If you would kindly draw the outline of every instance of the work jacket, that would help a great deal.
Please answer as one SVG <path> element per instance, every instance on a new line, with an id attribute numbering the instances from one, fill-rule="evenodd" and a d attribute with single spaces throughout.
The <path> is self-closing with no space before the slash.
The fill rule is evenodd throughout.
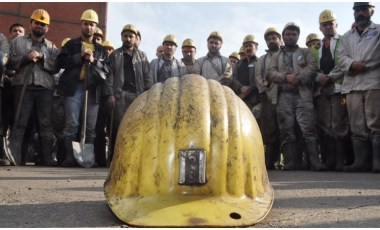
<path id="1" fill-rule="evenodd" d="M 124 81 L 124 57 L 122 48 L 119 48 L 112 52 L 110 56 L 111 72 L 106 82 L 106 85 L 104 89 L 104 95 L 111 96 L 115 96 L 116 98 L 120 98 L 123 89 Z M 135 48 L 133 51 L 133 56 L 132 60 L 133 68 L 135 76 L 135 83 L 136 91 L 137 95 L 138 95 L 149 89 L 153 84 L 153 80 L 149 76 L 149 62 L 147 56 L 144 52 L 139 50 Z"/>
<path id="2" fill-rule="evenodd" d="M 159 79 L 159 71 L 163 64 L 164 64 L 163 55 L 159 56 L 161 57 L 152 60 L 150 64 L 150 72 L 149 74 L 151 79 L 153 79 L 154 83 L 161 82 L 165 81 L 167 79 Z M 175 57 L 174 59 L 171 67 L 172 73 L 172 77 L 180 77 L 186 74 L 186 68 L 183 62 L 178 60 Z"/>
<path id="3" fill-rule="evenodd" d="M 56 58 L 59 51 L 55 45 L 50 41 L 44 38 L 43 40 L 43 44 L 40 50 L 35 50 L 42 53 L 43 53 L 43 59 L 35 63 L 31 61 L 29 61 L 27 57 L 30 52 L 32 48 L 32 39 L 30 35 L 29 36 L 15 37 L 10 43 L 10 54 L 8 64 L 9 69 L 15 70 L 15 74 L 12 81 L 12 85 L 15 86 L 23 85 L 25 80 L 27 79 L 27 83 L 28 85 L 32 84 L 40 86 L 50 90 L 54 90 L 54 79 L 53 74 L 57 73 L 60 70 L 57 67 Z"/>
<path id="4" fill-rule="evenodd" d="M 305 48 L 301 48 L 297 47 L 292 54 L 292 66 L 293 72 L 297 77 L 300 81 L 298 88 L 299 93 L 303 101 L 313 101 L 312 88 L 314 80 L 316 75 L 317 67 L 316 62 L 309 49 Z M 270 63 L 269 72 L 269 79 L 273 82 L 274 86 L 274 90 L 277 96 L 272 98 L 272 104 L 277 104 L 278 92 L 279 87 L 287 88 L 286 75 L 288 74 L 286 71 L 286 67 L 284 63 L 284 47 L 281 47 L 281 51 L 278 53 L 272 56 Z"/>
<path id="5" fill-rule="evenodd" d="M 208 54 L 205 56 L 197 59 L 194 65 L 193 70 L 194 74 L 197 74 L 202 76 L 206 78 L 207 79 L 213 79 L 218 81 L 222 81 L 225 79 L 223 78 L 228 79 L 232 81 L 232 67 L 230 63 L 228 58 L 220 55 L 220 54 L 211 58 Z"/>

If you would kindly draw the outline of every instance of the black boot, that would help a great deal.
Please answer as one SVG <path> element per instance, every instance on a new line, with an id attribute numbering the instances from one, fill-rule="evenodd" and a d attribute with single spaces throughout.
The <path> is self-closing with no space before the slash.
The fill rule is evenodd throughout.
<path id="1" fill-rule="evenodd" d="M 290 142 L 285 144 L 282 149 L 283 149 L 284 159 L 284 163 L 283 170 L 288 171 L 298 170 L 297 169 L 297 163 L 296 165 L 297 160 L 298 150 L 297 142 L 295 140 L 294 142 Z"/>
<path id="2" fill-rule="evenodd" d="M 308 152 L 311 165 L 311 168 L 309 168 L 313 171 L 324 171 L 327 169 L 326 165 L 322 164 L 319 157 L 319 150 L 317 141 L 306 141 L 306 145 L 307 151 Z"/>
<path id="3" fill-rule="evenodd" d="M 343 171 L 343 167 L 345 166 L 346 155 L 347 155 L 346 153 L 349 146 L 350 142 L 346 140 L 344 140 L 338 139 L 340 140 L 336 140 L 336 163 L 334 169 L 334 171 Z"/>
<path id="4" fill-rule="evenodd" d="M 324 140 L 325 142 L 325 146 L 324 150 L 325 150 L 326 163 L 327 169 L 331 171 L 335 169 L 337 155 L 336 154 L 336 145 L 337 141 L 335 139 L 328 137 L 327 136 Z"/>
<path id="5" fill-rule="evenodd" d="M 61 166 L 66 167 L 74 167 L 78 166 L 78 165 L 75 159 L 73 150 L 72 141 L 70 140 L 64 139 L 65 155 L 65 159 L 61 164 Z"/>
<path id="6" fill-rule="evenodd" d="M 13 159 L 16 166 L 25 165 L 22 162 L 21 150 L 22 146 L 22 140 L 18 139 L 19 140 L 10 138 L 9 148 L 9 152 Z"/>
<path id="7" fill-rule="evenodd" d="M 273 170 L 275 169 L 275 165 L 274 164 L 278 157 L 279 147 L 271 144 L 269 144 L 265 146 L 265 162 L 267 170 Z"/>
<path id="8" fill-rule="evenodd" d="M 354 139 L 353 140 L 353 146 L 355 159 L 353 164 L 349 166 L 344 167 L 342 171 L 351 172 L 361 172 L 370 171 L 371 167 L 370 160 L 370 149 L 370 145 L 369 141 L 365 141 Z"/>
<path id="9" fill-rule="evenodd" d="M 41 138 L 41 140 L 40 155 L 42 159 L 42 166 L 57 166 L 57 162 L 53 159 L 52 155 L 52 151 L 53 139 L 51 138 Z"/>
<path id="10" fill-rule="evenodd" d="M 10 166 L 11 164 L 9 160 L 7 159 L 6 158 L 3 147 L 4 146 L 3 137 L 4 136 L 0 135 L 0 166 Z M 0 132 L 2 132 L 1 129 Z"/>
<path id="11" fill-rule="evenodd" d="M 380 136 L 377 136 L 372 138 L 372 155 L 373 159 L 372 166 L 372 172 L 377 173 L 379 173 L 380 171 Z"/>

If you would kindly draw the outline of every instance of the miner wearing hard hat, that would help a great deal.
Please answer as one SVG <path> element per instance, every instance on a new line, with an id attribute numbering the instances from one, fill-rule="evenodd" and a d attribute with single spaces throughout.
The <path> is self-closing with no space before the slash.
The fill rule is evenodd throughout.
<path id="1" fill-rule="evenodd" d="M 104 47 L 94 41 L 94 34 L 99 23 L 98 15 L 94 10 L 88 9 L 83 12 L 80 18 L 81 37 L 69 40 L 63 47 L 58 56 L 57 60 L 60 68 L 64 69 L 59 81 L 58 89 L 64 97 L 65 109 L 65 127 L 63 131 L 65 150 L 65 159 L 62 163 L 62 166 L 70 167 L 76 165 L 75 159 L 73 153 L 73 149 L 72 142 L 77 140 L 80 121 L 80 114 L 85 96 L 88 89 L 87 112 L 85 138 L 85 143 L 90 145 L 93 144 L 96 136 L 95 129 L 101 93 L 101 89 L 110 71 L 109 61 L 107 53 Z"/>
<path id="2" fill-rule="evenodd" d="M 186 74 L 186 68 L 184 64 L 181 60 L 177 60 L 174 56 L 177 46 L 177 39 L 175 35 L 170 34 L 164 37 L 162 44 L 164 49 L 164 53 L 158 58 L 152 60 L 150 64 L 150 72 L 149 74 L 151 79 L 153 79 L 154 83 L 163 82 L 169 78 L 174 77 L 180 77 Z"/>
<path id="3" fill-rule="evenodd" d="M 353 144 L 355 158 L 353 164 L 343 169 L 346 171 L 367 171 L 380 172 L 380 107 L 378 101 L 380 97 L 380 25 L 373 22 L 371 19 L 374 13 L 374 2 L 354 2 L 353 7 L 356 26 L 344 34 L 341 39 L 341 45 L 338 49 L 339 63 L 345 74 L 342 85 L 341 93 L 346 94 L 348 113 L 351 131 L 351 137 Z"/>
<path id="4" fill-rule="evenodd" d="M 106 49 L 109 56 L 115 49 L 114 44 L 112 42 L 105 40 L 107 41 L 104 41 L 102 44 Z"/>
<path id="5" fill-rule="evenodd" d="M 314 103 L 316 111 L 317 123 L 319 130 L 319 134 L 321 149 L 321 158 L 326 160 L 326 164 L 329 170 L 342 171 L 344 163 L 348 156 L 346 156 L 350 149 L 349 126 L 347 108 L 345 101 L 345 95 L 341 93 L 341 85 L 343 81 L 344 72 L 339 66 L 338 60 L 339 60 L 337 51 L 341 43 L 341 36 L 337 34 L 337 23 L 335 14 L 330 10 L 323 10 L 319 16 L 319 28 L 324 37 L 321 41 L 321 47 L 314 47 L 310 49 L 317 63 L 318 71 L 314 85 Z"/>
<path id="6" fill-rule="evenodd" d="M 194 73 L 202 76 L 208 79 L 213 79 L 224 83 L 229 85 L 232 79 L 232 67 L 227 57 L 221 55 L 220 52 L 221 46 L 222 48 L 223 41 L 221 33 L 217 31 L 212 31 L 207 39 L 207 43 L 208 51 L 207 55 L 197 59 L 194 66 Z"/>
<path id="7" fill-rule="evenodd" d="M 98 44 L 102 44 L 104 40 L 104 36 L 103 31 L 99 28 L 97 27 L 94 34 L 94 39 Z"/>
<path id="8" fill-rule="evenodd" d="M 14 38 L 10 44 L 10 54 L 8 66 L 12 69 L 16 71 L 12 81 L 14 89 L 16 106 L 16 113 L 13 127 L 11 131 L 9 149 L 15 165 L 21 165 L 21 147 L 29 118 L 32 113 L 36 114 L 38 121 L 38 127 L 41 146 L 42 165 L 51 166 L 56 164 L 52 156 L 53 133 L 52 126 L 52 117 L 54 81 L 53 74 L 59 72 L 56 63 L 56 58 L 59 51 L 53 43 L 45 38 L 46 33 L 49 31 L 50 17 L 47 11 L 43 9 L 35 9 L 30 17 L 31 29 L 31 35 Z"/>
<path id="9" fill-rule="evenodd" d="M 236 63 L 238 63 L 240 59 L 240 54 L 239 56 L 238 52 L 235 51 L 231 53 L 228 58 L 229 58 L 229 61 L 232 66 L 232 68 L 234 67 Z"/>
<path id="10" fill-rule="evenodd" d="M 268 48 L 265 54 L 261 56 L 256 64 L 255 73 L 260 92 L 260 94 L 262 89 L 266 95 L 265 99 L 261 103 L 261 109 L 259 126 L 261 131 L 265 148 L 265 162 L 267 170 L 271 170 L 275 169 L 275 163 L 279 161 L 280 157 L 280 140 L 279 129 L 277 119 L 276 106 L 271 103 L 273 99 L 277 98 L 277 92 L 273 92 L 275 88 L 269 78 L 268 73 L 270 62 L 272 56 L 277 54 L 280 52 L 281 42 L 282 42 L 281 35 L 275 27 L 270 27 L 265 30 L 264 37 L 266 44 Z"/>
<path id="11" fill-rule="evenodd" d="M 122 46 L 111 53 L 110 57 L 111 67 L 111 72 L 108 83 L 104 91 L 107 96 L 108 94 L 108 104 L 111 111 L 113 110 L 113 126 L 111 142 L 109 147 L 111 148 L 111 154 L 113 153 L 113 149 L 119 125 L 125 112 L 137 96 L 150 88 L 153 84 L 153 80 L 149 75 L 149 61 L 146 53 L 137 48 L 136 44 L 138 37 L 138 31 L 136 26 L 132 24 L 127 24 L 122 28 L 121 33 Z"/>
<path id="12" fill-rule="evenodd" d="M 278 54 L 274 55 L 271 59 L 269 70 L 269 78 L 277 88 L 277 100 L 271 100 L 276 103 L 276 108 L 280 131 L 281 142 L 283 147 L 284 161 L 284 170 L 295 170 L 299 169 L 303 158 L 298 154 L 297 140 L 295 132 L 296 124 L 298 124 L 302 132 L 311 164 L 311 170 L 325 170 L 326 166 L 321 163 L 319 159 L 319 142 L 316 128 L 315 113 L 311 86 L 315 78 L 317 67 L 316 62 L 308 48 L 300 48 L 297 44 L 300 32 L 300 28 L 297 24 L 290 22 L 285 25 L 282 34 L 285 45 Z"/>
<path id="13" fill-rule="evenodd" d="M 192 39 L 188 38 L 189 39 L 185 39 L 182 44 L 182 53 L 183 57 L 181 60 L 184 64 L 186 68 L 186 74 L 190 74 L 193 73 L 193 69 L 196 59 L 195 60 L 196 51 L 196 47 L 195 43 Z"/>
<path id="14" fill-rule="evenodd" d="M 306 43 L 305 43 L 307 47 L 308 48 L 310 49 L 315 47 L 317 50 L 321 45 L 321 40 L 318 34 L 314 33 L 310 33 L 306 38 Z"/>

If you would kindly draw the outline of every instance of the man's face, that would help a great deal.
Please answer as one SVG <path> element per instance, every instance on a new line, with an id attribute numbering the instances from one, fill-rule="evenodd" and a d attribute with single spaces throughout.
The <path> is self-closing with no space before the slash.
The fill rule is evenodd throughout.
<path id="1" fill-rule="evenodd" d="M 286 29 L 283 34 L 283 39 L 286 46 L 293 46 L 297 45 L 298 39 L 299 39 L 299 35 L 297 31 L 298 30 L 290 29 Z"/>
<path id="2" fill-rule="evenodd" d="M 100 35 L 96 34 L 94 36 L 95 43 L 96 41 L 98 44 L 102 44 L 103 43 L 103 39 Z"/>
<path id="3" fill-rule="evenodd" d="M 337 25 L 336 21 L 327 21 L 329 22 L 325 22 L 321 23 L 319 28 L 321 32 L 322 32 L 325 37 L 330 37 L 328 38 L 334 37 L 337 33 Z"/>
<path id="4" fill-rule="evenodd" d="M 245 43 L 244 44 L 244 49 L 246 56 L 250 57 L 255 56 L 257 48 L 256 45 L 252 42 L 247 42 Z"/>
<path id="5" fill-rule="evenodd" d="M 266 43 L 268 47 L 269 50 L 272 51 L 278 50 L 280 48 L 281 42 L 280 38 L 274 33 L 273 33 L 266 35 Z"/>
<path id="6" fill-rule="evenodd" d="M 93 36 L 94 36 L 94 34 L 96 30 L 96 23 L 87 21 L 82 21 L 81 24 L 81 31 L 83 36 L 89 38 Z"/>
<path id="7" fill-rule="evenodd" d="M 365 25 L 369 23 L 374 12 L 372 8 L 367 6 L 363 6 L 361 7 L 356 7 L 354 11 L 354 15 L 355 21 L 357 25 Z"/>
<path id="8" fill-rule="evenodd" d="M 136 42 L 137 38 L 137 35 L 131 31 L 128 30 L 124 31 L 121 35 L 121 39 L 123 43 L 123 46 L 126 48 L 130 48 L 134 46 Z"/>
<path id="9" fill-rule="evenodd" d="M 24 36 L 25 34 L 25 29 L 23 27 L 19 26 L 16 26 L 12 28 L 11 31 L 10 36 L 11 40 L 15 38 L 15 37 Z"/>
<path id="10" fill-rule="evenodd" d="M 158 59 L 164 52 L 163 46 L 161 45 L 159 46 L 158 46 L 156 50 L 156 55 Z"/>
<path id="11" fill-rule="evenodd" d="M 215 54 L 219 53 L 219 51 L 222 45 L 222 41 L 221 43 L 220 39 L 214 38 L 209 38 L 208 41 L 208 49 L 210 53 Z"/>
<path id="12" fill-rule="evenodd" d="M 41 37 L 45 35 L 48 31 L 48 25 L 34 20 L 32 20 L 31 27 L 31 31 L 33 35 L 37 37 Z"/>
<path id="13" fill-rule="evenodd" d="M 182 48 L 183 59 L 184 58 L 186 60 L 191 60 L 195 59 L 196 49 L 193 47 L 186 46 Z"/>
<path id="14" fill-rule="evenodd" d="M 175 43 L 171 42 L 165 42 L 163 43 L 164 55 L 169 56 L 174 56 L 174 54 L 176 50 L 177 47 L 176 47 Z"/>

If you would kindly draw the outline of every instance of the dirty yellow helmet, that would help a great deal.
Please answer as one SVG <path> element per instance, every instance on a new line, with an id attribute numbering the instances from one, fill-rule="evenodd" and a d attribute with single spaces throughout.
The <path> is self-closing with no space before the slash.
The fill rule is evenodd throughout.
<path id="1" fill-rule="evenodd" d="M 239 51 L 239 55 L 244 54 L 245 54 L 244 46 L 241 46 Z"/>
<path id="2" fill-rule="evenodd" d="M 114 45 L 109 41 L 104 41 L 102 44 L 102 46 L 109 48 L 110 48 L 114 49 Z"/>
<path id="3" fill-rule="evenodd" d="M 125 113 L 118 132 L 113 159 L 104 186 L 105 197 L 112 211 L 119 219 L 132 226 L 157 227 L 181 227 L 250 226 L 262 220 L 270 211 L 273 201 L 273 190 L 269 182 L 265 164 L 263 143 L 258 125 L 250 110 L 240 98 L 229 88 L 214 80 L 191 74 L 181 77 L 171 77 L 163 83 L 157 84 L 136 99 Z"/>
<path id="4" fill-rule="evenodd" d="M 173 35 L 169 35 L 165 36 L 165 37 L 162 43 L 163 44 L 166 42 L 171 42 L 175 44 L 175 46 L 179 46 L 177 44 L 177 38 Z"/>
<path id="5" fill-rule="evenodd" d="M 273 33 L 276 34 L 281 40 L 281 35 L 277 30 L 277 29 L 273 27 L 268 27 L 270 28 L 267 28 L 264 34 L 264 39 L 266 40 L 268 35 Z"/>
<path id="6" fill-rule="evenodd" d="M 313 33 L 309 34 L 306 38 L 306 45 L 307 47 L 310 42 L 318 40 L 319 41 L 321 39 L 318 34 Z"/>
<path id="7" fill-rule="evenodd" d="M 104 39 L 104 35 L 102 30 L 98 27 L 97 27 L 94 33 L 94 35 L 98 35 L 102 37 L 102 39 Z"/>
<path id="8" fill-rule="evenodd" d="M 87 21 L 92 22 L 98 24 L 99 24 L 98 14 L 93 10 L 91 9 L 87 9 L 89 10 L 85 10 L 82 14 L 82 15 L 80 19 L 82 21 Z"/>
<path id="9" fill-rule="evenodd" d="M 216 31 L 213 31 L 213 33 L 212 31 L 207 39 L 207 41 L 211 38 L 216 38 L 220 40 L 222 43 L 223 41 L 222 36 L 220 32 Z"/>
<path id="10" fill-rule="evenodd" d="M 188 38 L 189 39 L 185 39 L 182 44 L 182 48 L 185 47 L 191 47 L 196 48 L 196 44 L 195 43 L 192 39 Z"/>
<path id="11" fill-rule="evenodd" d="M 242 44 L 245 45 L 243 44 L 251 42 L 255 43 L 256 46 L 258 46 L 258 42 L 255 36 L 253 35 L 246 35 L 244 39 Z"/>
<path id="12" fill-rule="evenodd" d="M 72 39 L 70 38 L 67 38 L 63 39 L 61 43 L 61 47 L 62 47 L 70 40 Z"/>
<path id="13" fill-rule="evenodd" d="M 229 56 L 229 58 L 235 58 L 239 60 L 240 60 L 240 56 L 238 52 L 234 51 L 236 52 L 232 52 Z"/>
<path id="14" fill-rule="evenodd" d="M 50 17 L 47 11 L 43 9 L 38 9 L 34 10 L 30 18 L 31 19 L 47 25 L 51 24 L 50 23 Z"/>
<path id="15" fill-rule="evenodd" d="M 325 10 L 321 12 L 319 16 L 319 23 L 322 23 L 331 21 L 335 21 L 337 19 L 334 13 L 330 10 Z"/>
<path id="16" fill-rule="evenodd" d="M 128 24 L 124 26 L 122 30 L 121 34 L 125 31 L 130 31 L 136 34 L 137 37 L 138 33 L 138 30 L 135 25 L 131 24 Z"/>

